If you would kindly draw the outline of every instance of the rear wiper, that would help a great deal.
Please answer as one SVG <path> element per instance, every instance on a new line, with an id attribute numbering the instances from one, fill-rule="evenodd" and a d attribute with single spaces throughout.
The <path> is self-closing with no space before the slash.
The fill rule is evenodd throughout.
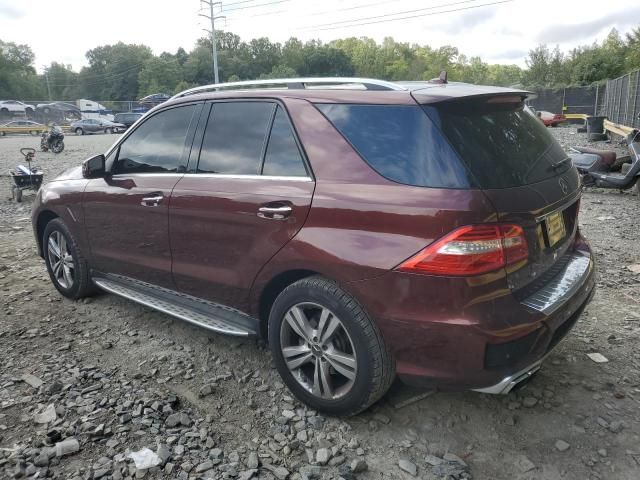
<path id="1" fill-rule="evenodd" d="M 571 159 L 570 157 L 565 157 L 565 158 L 557 162 L 553 163 L 550 164 L 551 168 L 555 170 L 556 169 L 561 168 L 559 167 L 563 166 L 568 160 L 570 163 Z"/>

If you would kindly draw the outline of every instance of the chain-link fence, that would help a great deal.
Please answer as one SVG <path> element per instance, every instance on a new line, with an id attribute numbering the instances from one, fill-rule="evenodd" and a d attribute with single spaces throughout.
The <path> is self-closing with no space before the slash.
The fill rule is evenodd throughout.
<path id="1" fill-rule="evenodd" d="M 529 104 L 538 110 L 547 111 L 554 113 L 595 115 L 603 108 L 605 96 L 606 85 L 595 84 L 595 85 L 580 87 L 571 87 L 552 89 L 533 89 L 537 97 L 530 100 Z"/>
<path id="2" fill-rule="evenodd" d="M 607 80 L 604 104 L 598 111 L 599 114 L 608 117 L 609 121 L 631 127 L 640 128 L 640 69 L 623 76 L 612 80 Z"/>

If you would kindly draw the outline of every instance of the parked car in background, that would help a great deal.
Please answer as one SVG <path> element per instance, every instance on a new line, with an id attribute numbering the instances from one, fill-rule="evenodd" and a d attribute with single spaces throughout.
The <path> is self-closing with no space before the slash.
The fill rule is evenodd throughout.
<path id="1" fill-rule="evenodd" d="M 37 104 L 35 115 L 36 120 L 46 123 L 54 122 L 59 124 L 74 120 L 78 120 L 82 118 L 80 109 L 74 104 L 66 102 L 50 102 L 50 103 Z"/>
<path id="2" fill-rule="evenodd" d="M 139 100 L 139 103 L 148 108 L 158 105 L 170 99 L 172 97 L 165 93 L 158 93 L 150 95 L 144 97 Z"/>
<path id="3" fill-rule="evenodd" d="M 540 111 L 536 111 L 536 115 L 538 116 L 545 126 L 557 127 L 559 124 L 568 121 L 564 114 L 554 114 L 550 112 L 546 111 L 538 110 Z"/>
<path id="4" fill-rule="evenodd" d="M 125 113 L 117 113 L 114 117 L 114 122 L 122 124 L 128 129 L 132 125 L 140 118 L 144 115 L 142 113 L 129 112 Z"/>
<path id="5" fill-rule="evenodd" d="M 22 120 L 16 120 L 5 123 L 0 125 L 0 135 L 4 135 L 7 133 L 28 133 L 32 135 L 37 135 L 43 132 L 49 130 L 47 126 L 43 124 L 29 120 L 24 119 Z"/>
<path id="6" fill-rule="evenodd" d="M 6 118 L 11 116 L 20 115 L 32 116 L 35 110 L 34 106 L 15 100 L 4 100 L 0 102 L 0 118 Z"/>
<path id="7" fill-rule="evenodd" d="M 84 119 L 73 122 L 70 126 L 71 130 L 78 135 L 97 133 L 106 133 L 108 134 L 117 133 L 126 129 L 125 125 L 118 123 L 102 119 L 88 118 L 90 119 Z"/>
<path id="8" fill-rule="evenodd" d="M 594 257 L 579 228 L 580 178 L 563 149 L 538 120 L 522 108 L 528 91 L 439 81 L 404 84 L 378 80 L 329 78 L 261 81 L 205 86 L 183 92 L 150 112 L 103 154 L 95 155 L 41 188 L 32 208 L 32 223 L 40 255 L 44 258 L 52 283 L 63 296 L 76 299 L 90 295 L 95 286 L 219 333 L 267 338 L 275 364 L 286 385 L 299 399 L 318 411 L 343 415 L 358 413 L 382 397 L 397 376 L 414 385 L 505 394 L 534 375 L 548 354 L 571 331 L 595 291 Z"/>

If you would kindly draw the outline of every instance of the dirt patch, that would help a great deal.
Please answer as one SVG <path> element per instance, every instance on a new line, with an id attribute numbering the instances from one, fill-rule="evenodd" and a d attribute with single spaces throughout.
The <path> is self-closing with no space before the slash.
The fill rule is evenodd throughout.
<path id="1" fill-rule="evenodd" d="M 31 196 L 21 205 L 10 202 L 8 184 L 0 184 L 0 390 L 0 479 L 40 474 L 58 478 L 162 478 L 333 478 L 394 479 L 429 478 L 524 479 L 640 479 L 640 350 L 640 274 L 629 267 L 640 264 L 639 196 L 610 190 L 587 190 L 581 203 L 580 225 L 595 251 L 599 275 L 597 294 L 570 335 L 558 346 L 533 381 L 520 392 L 501 397 L 472 393 L 436 393 L 397 410 L 397 398 L 410 398 L 414 393 L 401 386 L 367 412 L 351 419 L 323 418 L 295 401 L 279 380 L 267 351 L 256 343 L 215 335 L 112 295 L 103 295 L 76 303 L 61 298 L 50 284 L 43 262 L 36 254 L 29 218 Z M 61 155 L 38 153 L 36 162 L 51 176 L 95 153 L 103 152 L 116 136 L 66 137 L 66 149 Z M 0 138 L 0 171 L 6 172 L 20 162 L 19 147 L 37 145 L 37 137 Z M 587 142 L 574 128 L 550 129 L 566 147 Z M 77 438 L 79 451 L 58 457 L 52 446 L 62 439 Z M 128 454 L 146 447 L 152 451 L 151 468 L 138 468 Z M 34 414 L 51 415 L 51 404 L 56 418 L 48 423 L 35 423 Z M 598 364 L 588 357 L 589 353 L 600 353 L 609 361 Z M 39 384 L 23 374 L 32 374 L 43 382 Z"/>

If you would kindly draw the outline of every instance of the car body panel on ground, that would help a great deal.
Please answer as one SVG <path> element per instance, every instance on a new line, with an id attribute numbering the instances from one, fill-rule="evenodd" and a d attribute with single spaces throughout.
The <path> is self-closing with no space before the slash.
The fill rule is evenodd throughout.
<path id="1" fill-rule="evenodd" d="M 566 115 L 562 114 L 554 114 L 550 112 L 546 111 L 537 111 L 536 114 L 538 116 L 545 126 L 549 126 L 554 127 L 562 123 L 567 121 Z"/>

